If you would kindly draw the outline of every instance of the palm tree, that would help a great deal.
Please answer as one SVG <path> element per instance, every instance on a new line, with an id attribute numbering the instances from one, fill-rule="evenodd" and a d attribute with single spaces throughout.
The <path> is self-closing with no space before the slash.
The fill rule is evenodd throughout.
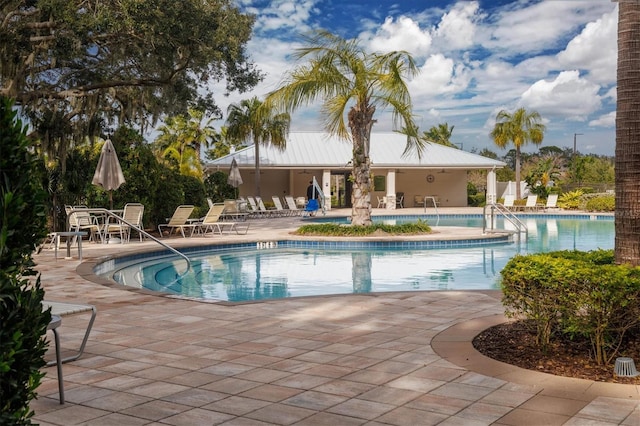
<path id="1" fill-rule="evenodd" d="M 640 150 L 640 126 L 638 126 L 638 113 L 637 103 L 640 98 L 640 81 L 637 72 L 640 67 L 640 5 L 639 1 L 619 0 L 617 79 L 616 147 L 615 158 L 615 262 L 621 264 L 640 265 L 640 159 L 637 154 Z"/>
<path id="2" fill-rule="evenodd" d="M 449 127 L 448 123 L 442 123 L 437 126 L 432 126 L 428 131 L 423 131 L 423 137 L 426 141 L 450 147 L 454 147 L 457 148 L 450 140 L 453 130 L 455 126 Z"/>
<path id="3" fill-rule="evenodd" d="M 528 112 L 523 108 L 519 108 L 512 114 L 505 110 L 501 110 L 496 117 L 496 123 L 494 128 L 490 135 L 498 147 L 504 148 L 512 141 L 516 151 L 515 162 L 516 198 L 521 199 L 520 183 L 521 179 L 520 171 L 521 159 L 521 147 L 530 142 L 536 145 L 542 144 L 546 127 L 541 122 L 541 115 L 535 111 Z"/>
<path id="4" fill-rule="evenodd" d="M 204 112 L 190 108 L 188 112 L 188 116 L 180 115 L 168 118 L 165 124 L 159 128 L 160 134 L 155 141 L 159 157 L 163 160 L 167 160 L 177 166 L 181 174 L 202 178 L 202 168 L 200 152 L 202 146 L 208 147 L 217 136 L 217 131 L 211 126 L 212 118 L 204 122 Z"/>
<path id="5" fill-rule="evenodd" d="M 256 97 L 249 100 L 244 100 L 237 104 L 231 104 L 228 108 L 228 117 L 226 121 L 227 129 L 226 137 L 232 140 L 249 140 L 253 141 L 255 153 L 255 179 L 256 191 L 255 195 L 260 196 L 260 161 L 259 146 L 270 144 L 282 150 L 286 147 L 286 139 L 290 126 L 290 117 L 288 113 L 278 113 L 273 106 L 262 102 Z"/>
<path id="6" fill-rule="evenodd" d="M 322 29 L 304 38 L 308 46 L 297 49 L 294 54 L 297 60 L 308 58 L 310 62 L 299 66 L 288 74 L 283 85 L 268 95 L 265 101 L 280 106 L 289 113 L 301 106 L 310 104 L 317 100 L 321 102 L 327 132 L 353 143 L 352 172 L 352 225 L 371 225 L 371 194 L 373 186 L 370 169 L 370 136 L 377 107 L 391 107 L 394 127 L 408 129 L 405 154 L 415 149 L 420 156 L 425 143 L 417 137 L 417 127 L 413 120 L 410 94 L 403 78 L 415 75 L 418 71 L 413 59 L 407 52 L 399 51 L 369 54 L 359 45 L 357 40 L 345 40 Z"/>

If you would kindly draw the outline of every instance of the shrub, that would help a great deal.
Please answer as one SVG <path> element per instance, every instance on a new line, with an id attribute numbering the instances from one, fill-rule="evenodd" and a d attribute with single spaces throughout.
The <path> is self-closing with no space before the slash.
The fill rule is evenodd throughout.
<path id="1" fill-rule="evenodd" d="M 412 223 L 407 223 L 398 225 L 382 224 L 374 224 L 370 226 L 361 226 L 343 225 L 334 223 L 314 224 L 305 225 L 299 228 L 295 233 L 298 235 L 313 235 L 336 236 L 367 236 L 379 231 L 394 235 L 400 235 L 428 233 L 432 230 L 426 222 L 419 220 L 418 222 Z"/>
<path id="2" fill-rule="evenodd" d="M 597 250 L 590 252 L 566 251 L 513 257 L 501 272 L 502 278 L 503 303 L 508 316 L 522 316 L 533 321 L 536 328 L 538 344 L 545 350 L 554 332 L 587 338 L 592 345 L 597 364 L 606 364 L 617 354 L 627 331 L 640 325 L 640 268 L 633 268 L 626 265 L 613 265 L 613 250 Z"/>
<path id="3" fill-rule="evenodd" d="M 615 196 L 611 195 L 599 195 L 601 196 L 591 197 L 586 201 L 584 209 L 588 211 L 599 212 L 611 212 L 615 210 Z"/>
<path id="4" fill-rule="evenodd" d="M 0 207 L 0 424 L 31 424 L 30 418 L 33 414 L 29 407 L 29 401 L 36 397 L 36 390 L 43 375 L 39 370 L 45 365 L 44 354 L 46 349 L 45 334 L 50 318 L 50 311 L 42 312 L 43 291 L 38 275 L 33 281 L 25 277 L 37 275 L 33 268 L 32 253 L 46 235 L 46 221 L 45 194 L 38 176 L 40 168 L 31 151 L 25 132 L 8 99 L 0 98 Z"/>
<path id="5" fill-rule="evenodd" d="M 574 190 L 576 191 L 567 192 L 560 195 L 558 199 L 558 206 L 562 208 L 572 210 L 578 210 L 581 206 L 581 198 L 584 193 L 580 190 Z"/>

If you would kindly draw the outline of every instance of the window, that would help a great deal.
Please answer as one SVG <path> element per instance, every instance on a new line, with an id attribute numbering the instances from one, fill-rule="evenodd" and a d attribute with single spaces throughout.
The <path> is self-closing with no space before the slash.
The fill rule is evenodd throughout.
<path id="1" fill-rule="evenodd" d="M 384 176 L 374 176 L 374 191 L 386 191 L 386 177 Z"/>

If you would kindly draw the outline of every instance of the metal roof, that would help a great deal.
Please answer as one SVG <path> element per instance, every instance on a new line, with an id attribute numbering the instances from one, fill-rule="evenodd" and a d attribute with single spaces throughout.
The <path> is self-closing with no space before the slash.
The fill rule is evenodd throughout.
<path id="1" fill-rule="evenodd" d="M 371 133 L 370 156 L 373 168 L 450 168 L 473 169 L 490 169 L 494 167 L 503 168 L 506 163 L 461 150 L 433 143 L 427 144 L 420 158 L 415 152 L 402 156 L 406 146 L 406 136 L 398 133 Z M 288 135 L 286 149 L 281 151 L 273 146 L 260 146 L 260 166 L 265 169 L 286 168 L 317 168 L 324 169 L 349 168 L 352 157 L 352 143 L 323 132 L 292 132 Z M 234 158 L 240 168 L 253 168 L 255 164 L 255 153 L 253 145 L 206 163 L 206 169 L 227 169 Z"/>

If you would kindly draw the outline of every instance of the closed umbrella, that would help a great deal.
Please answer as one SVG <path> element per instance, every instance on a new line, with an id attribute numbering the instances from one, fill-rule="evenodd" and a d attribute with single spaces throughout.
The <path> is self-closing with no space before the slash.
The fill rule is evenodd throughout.
<path id="1" fill-rule="evenodd" d="M 115 150 L 111 141 L 112 140 L 106 140 L 102 148 L 99 160 L 93 178 L 92 183 L 103 188 L 109 192 L 110 209 L 113 209 L 113 204 L 112 191 L 118 189 L 122 184 L 126 182 Z"/>
<path id="2" fill-rule="evenodd" d="M 235 157 L 232 161 L 227 181 L 228 184 L 236 188 L 236 199 L 237 197 L 237 189 L 243 182 Z"/>

